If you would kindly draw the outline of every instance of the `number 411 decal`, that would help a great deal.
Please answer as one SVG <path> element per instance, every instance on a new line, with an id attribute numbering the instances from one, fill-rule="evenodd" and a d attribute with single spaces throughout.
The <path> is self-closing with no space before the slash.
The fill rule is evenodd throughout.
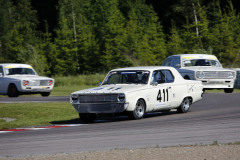
<path id="1" fill-rule="evenodd" d="M 157 96 L 157 100 L 161 102 L 164 102 L 168 101 L 169 93 L 168 89 L 163 89 L 161 93 L 161 89 L 160 88 Z"/>

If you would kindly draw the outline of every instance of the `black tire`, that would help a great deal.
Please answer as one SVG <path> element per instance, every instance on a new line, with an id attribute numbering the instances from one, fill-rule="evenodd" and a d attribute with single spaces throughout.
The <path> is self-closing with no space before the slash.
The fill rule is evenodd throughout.
<path id="1" fill-rule="evenodd" d="M 50 94 L 50 92 L 42 92 L 41 95 L 43 97 L 48 97 Z"/>
<path id="2" fill-rule="evenodd" d="M 225 88 L 224 91 L 226 93 L 233 93 L 234 89 L 235 88 Z"/>
<path id="3" fill-rule="evenodd" d="M 139 99 L 137 102 L 134 110 L 130 112 L 128 112 L 128 115 L 130 119 L 134 119 L 134 120 L 143 118 L 143 117 L 145 113 L 146 105 L 143 99 Z"/>
<path id="4" fill-rule="evenodd" d="M 178 113 L 187 113 L 189 111 L 191 103 L 191 100 L 188 98 L 184 98 L 184 99 L 181 104 L 177 109 Z"/>
<path id="5" fill-rule="evenodd" d="M 186 80 L 190 80 L 190 77 L 188 76 L 184 76 L 185 81 Z"/>
<path id="6" fill-rule="evenodd" d="M 82 121 L 86 123 L 90 123 L 94 122 L 94 121 L 97 117 L 97 115 L 92 113 L 79 113 L 79 116 Z"/>
<path id="7" fill-rule="evenodd" d="M 8 88 L 8 96 L 11 97 L 18 97 L 19 95 L 19 93 L 16 86 L 14 85 L 16 84 L 10 84 Z"/>

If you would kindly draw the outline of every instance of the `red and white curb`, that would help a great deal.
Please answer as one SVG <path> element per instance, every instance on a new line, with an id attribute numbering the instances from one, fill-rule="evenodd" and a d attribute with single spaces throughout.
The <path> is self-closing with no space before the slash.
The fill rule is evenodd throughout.
<path id="1" fill-rule="evenodd" d="M 57 125 L 51 126 L 39 127 L 27 128 L 23 128 L 9 129 L 4 129 L 0 130 L 0 134 L 3 133 L 15 132 L 19 131 L 23 131 L 38 130 L 49 129 L 56 128 L 67 127 L 71 127 L 85 125 L 87 124 L 71 124 L 69 125 Z"/>

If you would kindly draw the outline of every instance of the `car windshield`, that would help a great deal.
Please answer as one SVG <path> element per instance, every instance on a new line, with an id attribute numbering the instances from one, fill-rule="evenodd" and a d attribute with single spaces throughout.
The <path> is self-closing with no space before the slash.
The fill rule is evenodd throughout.
<path id="1" fill-rule="evenodd" d="M 102 84 L 102 85 L 113 84 L 147 84 L 148 82 L 150 72 L 148 71 L 136 70 L 138 71 L 116 71 L 110 72 Z"/>
<path id="2" fill-rule="evenodd" d="M 31 68 L 5 68 L 6 75 L 36 75 L 36 72 Z"/>
<path id="3" fill-rule="evenodd" d="M 220 63 L 216 60 L 206 59 L 185 59 L 181 62 L 183 62 L 183 66 L 185 67 L 200 66 L 208 66 L 221 67 Z"/>

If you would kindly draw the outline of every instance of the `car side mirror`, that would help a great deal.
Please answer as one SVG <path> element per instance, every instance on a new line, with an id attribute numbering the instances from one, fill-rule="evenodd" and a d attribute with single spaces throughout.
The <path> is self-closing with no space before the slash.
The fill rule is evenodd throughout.
<path id="1" fill-rule="evenodd" d="M 99 82 L 99 86 L 101 86 L 102 82 L 100 80 Z"/>
<path id="2" fill-rule="evenodd" d="M 180 64 L 176 64 L 176 68 L 180 68 L 182 66 Z"/>

